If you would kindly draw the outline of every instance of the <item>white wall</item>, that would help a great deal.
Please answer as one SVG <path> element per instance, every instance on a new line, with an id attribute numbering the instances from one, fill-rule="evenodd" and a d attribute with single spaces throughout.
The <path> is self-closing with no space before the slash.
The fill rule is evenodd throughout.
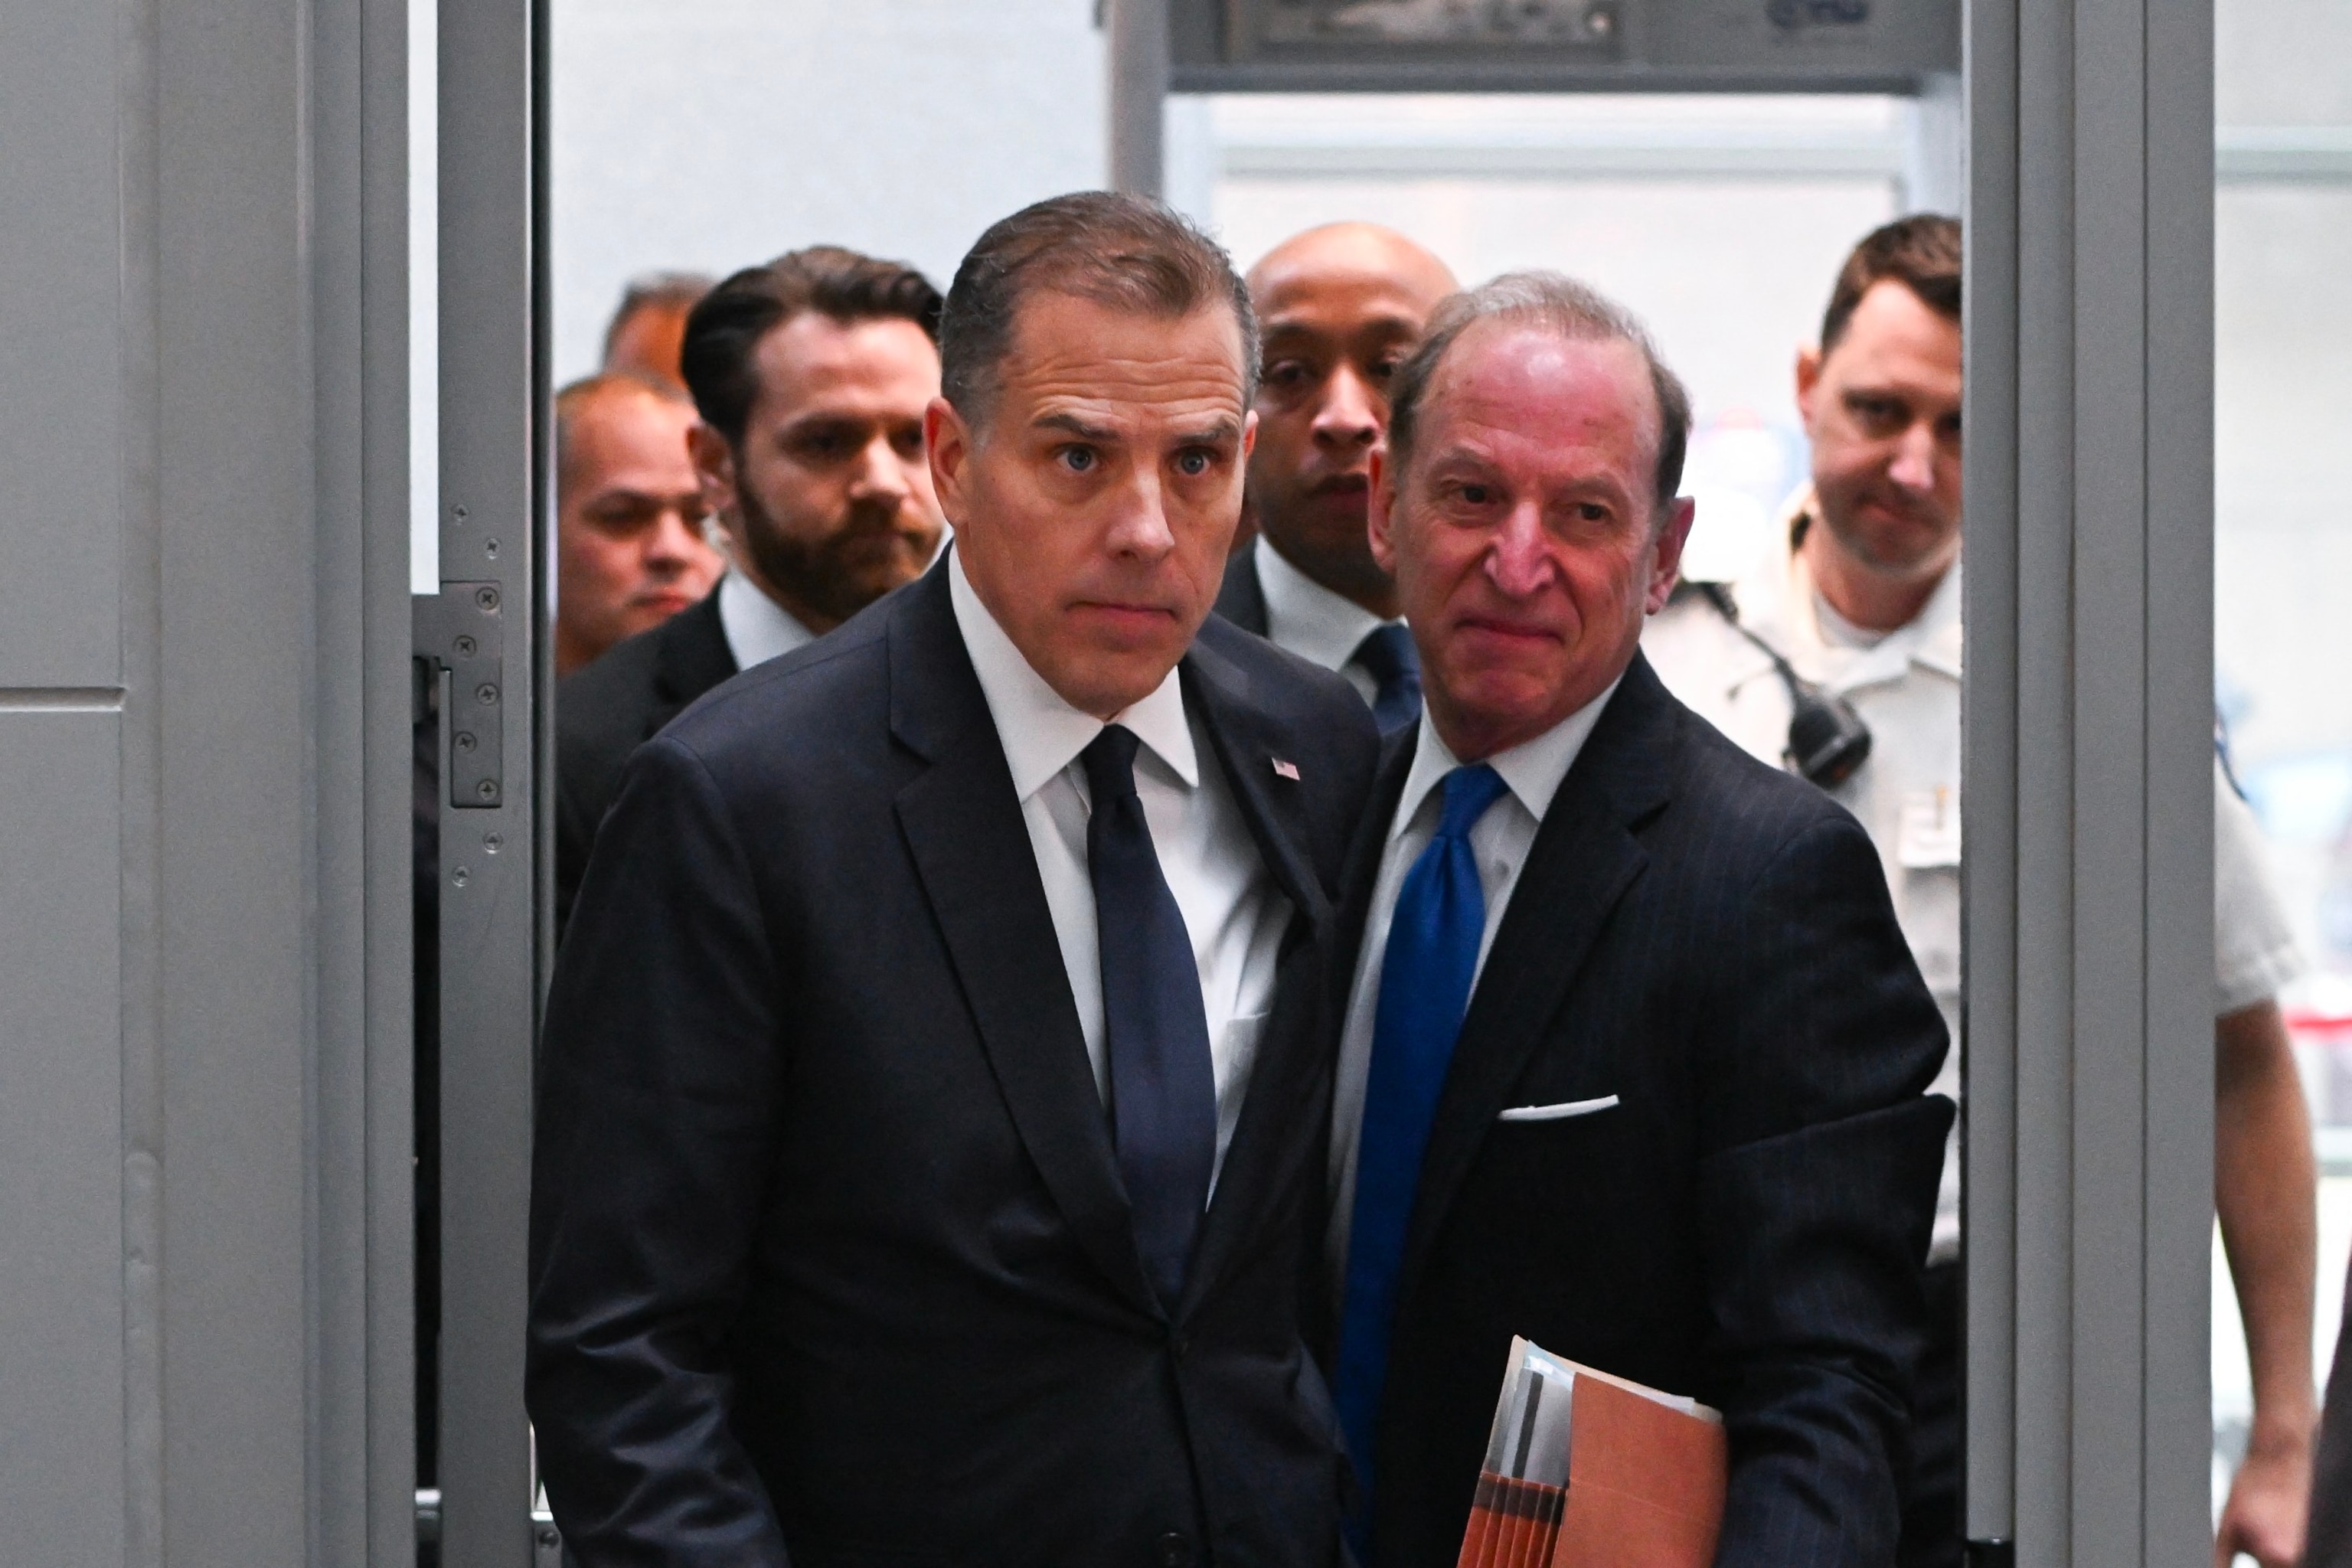
<path id="1" fill-rule="evenodd" d="M 1244 267 L 1280 239 L 1313 223 L 1354 216 L 1391 224 L 1432 246 L 1467 284 L 1524 267 L 1565 270 L 1620 300 L 1643 318 L 1693 391 L 1702 419 L 1738 411 L 1790 420 L 1791 367 L 1797 348 L 1813 338 L 1834 271 L 1855 239 L 1899 211 L 1905 129 L 1896 102 L 1881 98 L 1621 96 L 1569 97 L 1227 98 L 1213 101 L 1208 124 L 1216 172 L 1209 216 Z"/>
<path id="2" fill-rule="evenodd" d="M 1699 423 L 1685 482 L 1700 504 L 1686 566 L 1707 576 L 1742 570 L 1764 546 L 1775 512 L 1803 472 L 1803 439 L 1791 392 L 1796 352 L 1814 339 L 1833 276 L 1854 240 L 1903 210 L 1915 145 L 1907 106 L 1875 97 L 1625 95 L 1311 98 L 1276 96 L 1178 100 L 1170 110 L 1171 198 L 1204 216 L 1244 267 L 1302 227 L 1348 217 L 1384 222 L 1430 245 L 1467 285 L 1517 268 L 1551 268 L 1580 277 L 1637 312 L 1691 389 Z"/>
<path id="3" fill-rule="evenodd" d="M 552 257 L 555 374 L 560 383 L 594 368 L 607 316 L 631 276 L 665 268 L 723 273 L 806 244 L 833 242 L 915 262 L 944 288 L 957 261 L 987 224 L 1039 197 L 1104 183 L 1106 158 L 1103 44 L 1085 0 L 552 0 Z"/>

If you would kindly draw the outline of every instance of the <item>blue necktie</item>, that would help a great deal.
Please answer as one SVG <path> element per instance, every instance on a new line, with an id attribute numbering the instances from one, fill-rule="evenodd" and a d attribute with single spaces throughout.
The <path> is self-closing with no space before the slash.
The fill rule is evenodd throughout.
<path id="1" fill-rule="evenodd" d="M 1334 1395 L 1366 1504 L 1350 1527 L 1360 1560 L 1364 1559 L 1372 1478 L 1373 1435 L 1385 1374 L 1403 1247 L 1428 1139 L 1473 985 L 1486 920 L 1486 900 L 1468 833 L 1507 787 L 1493 768 L 1484 763 L 1454 769 L 1444 781 L 1443 813 L 1436 833 L 1406 876 L 1395 906 L 1383 957 L 1360 1141 Z"/>
<path id="2" fill-rule="evenodd" d="M 1360 641 L 1349 659 L 1373 677 L 1377 689 L 1372 709 L 1377 726 L 1383 735 L 1413 722 L 1418 717 L 1422 701 L 1421 667 L 1417 649 L 1404 624 L 1392 622 L 1374 628 Z"/>
<path id="3" fill-rule="evenodd" d="M 1210 1189 L 1215 1154 L 1217 1110 L 1207 1022 L 1191 938 L 1161 871 L 1132 774 L 1139 740 L 1123 726 L 1108 726 L 1080 754 L 1089 783 L 1088 868 L 1096 900 L 1113 1131 L 1117 1158 L 1148 1275 L 1170 1310 L 1178 1303 Z"/>

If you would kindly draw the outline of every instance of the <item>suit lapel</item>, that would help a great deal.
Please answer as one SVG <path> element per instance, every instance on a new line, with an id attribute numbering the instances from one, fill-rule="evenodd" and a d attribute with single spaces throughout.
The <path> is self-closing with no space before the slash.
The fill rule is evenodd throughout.
<path id="1" fill-rule="evenodd" d="M 979 1035 L 1024 1145 L 1080 1245 L 1108 1280 L 1139 1310 L 1160 1313 L 1139 1257 L 1108 1127 L 1032 848 L 1000 741 L 956 626 L 943 565 L 900 595 L 888 631 L 893 735 L 932 764 L 896 797 L 899 821 L 978 1027 Z"/>
<path id="2" fill-rule="evenodd" d="M 1244 630 L 1264 637 L 1269 631 L 1269 617 L 1256 562 L 1255 547 L 1254 543 L 1245 546 L 1229 560 L 1214 607 L 1215 613 Z"/>
<path id="3" fill-rule="evenodd" d="M 739 671 L 719 613 L 719 596 L 715 587 L 704 599 L 666 622 L 655 668 L 656 721 L 646 733 L 656 732 L 691 702 Z"/>
<path id="4" fill-rule="evenodd" d="M 1247 674 L 1213 648 L 1197 642 L 1181 667 L 1188 707 L 1198 714 L 1234 798 L 1265 865 L 1294 907 L 1294 921 L 1285 936 L 1273 998 L 1238 1120 L 1188 1278 L 1183 1311 L 1210 1291 L 1267 1217 L 1266 1194 L 1278 1190 L 1316 1142 L 1300 1118 L 1318 1101 L 1321 990 L 1314 982 L 1331 949 L 1332 911 L 1309 856 L 1302 784 L 1275 771 L 1297 748 L 1247 696 Z"/>
<path id="5" fill-rule="evenodd" d="M 1277 763 L 1297 771 L 1297 738 L 1285 733 L 1267 714 L 1249 701 L 1246 672 L 1213 648 L 1197 641 L 1180 667 L 1188 709 L 1198 711 L 1237 805 L 1267 866 L 1295 906 L 1319 928 L 1329 920 L 1329 905 L 1308 853 L 1308 825 L 1300 781 L 1277 771 Z"/>
<path id="6" fill-rule="evenodd" d="M 1408 1294 L 1469 1168 L 1622 896 L 1640 873 L 1648 858 L 1631 830 L 1667 799 L 1675 731 L 1673 701 L 1639 655 L 1541 823 L 1465 1018 L 1428 1144 L 1402 1265 L 1401 1303 Z"/>
<path id="7" fill-rule="evenodd" d="M 1343 1016 L 1349 1000 L 1382 860 L 1418 743 L 1418 723 L 1403 728 L 1384 739 L 1370 795 L 1349 848 L 1340 883 L 1341 896 L 1336 917 L 1336 931 L 1342 964 L 1333 966 L 1331 995 Z"/>

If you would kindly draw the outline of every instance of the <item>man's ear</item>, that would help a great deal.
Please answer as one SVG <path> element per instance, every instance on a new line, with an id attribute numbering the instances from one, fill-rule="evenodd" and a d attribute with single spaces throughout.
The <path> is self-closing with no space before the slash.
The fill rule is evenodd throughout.
<path id="1" fill-rule="evenodd" d="M 924 421 L 926 454 L 940 510 L 951 525 L 961 527 L 968 514 L 962 485 L 972 447 L 971 432 L 952 405 L 944 397 L 936 397 L 927 405 Z"/>
<path id="2" fill-rule="evenodd" d="M 1376 445 L 1369 455 L 1369 483 L 1367 514 L 1368 540 L 1373 559 L 1381 571 L 1393 578 L 1396 574 L 1397 549 L 1395 537 L 1396 502 L 1394 484 L 1397 475 L 1387 446 Z"/>
<path id="3" fill-rule="evenodd" d="M 1659 528 L 1644 614 L 1654 616 L 1665 607 L 1679 579 L 1680 563 L 1696 513 L 1695 499 L 1682 496 L 1672 502 L 1667 515 Z"/>
<path id="4" fill-rule="evenodd" d="M 1260 416 L 1253 408 L 1245 416 L 1241 445 L 1241 456 L 1244 468 L 1255 448 L 1260 425 Z"/>
<path id="5" fill-rule="evenodd" d="M 706 423 L 697 422 L 688 432 L 688 454 L 697 475 L 702 505 L 707 514 L 725 521 L 733 517 L 737 510 L 737 479 L 734 455 L 730 445 L 720 433 Z"/>
<path id="6" fill-rule="evenodd" d="M 1795 366 L 1795 385 L 1796 400 L 1802 422 L 1809 432 L 1813 428 L 1814 404 L 1825 359 L 1822 349 L 1810 346 L 1799 350 Z"/>

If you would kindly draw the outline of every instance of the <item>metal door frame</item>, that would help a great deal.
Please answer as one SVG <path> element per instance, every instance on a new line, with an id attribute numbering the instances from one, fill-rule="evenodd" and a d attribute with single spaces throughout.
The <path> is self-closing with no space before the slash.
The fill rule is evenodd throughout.
<path id="1" fill-rule="evenodd" d="M 2207 1558 L 2209 1160 L 2162 1156 L 2210 1146 L 2212 56 L 2210 0 L 1969 0 L 1965 28 L 1969 132 L 1968 651 L 1969 1531 L 1989 1563 L 2188 1565 Z M 497 586 L 507 613 L 529 605 L 503 642 L 503 738 L 504 793 L 444 837 L 444 1163 L 446 1258 L 445 1415 L 444 1561 L 455 1568 L 521 1565 L 531 1547 L 520 1381 L 530 1065 L 546 947 L 543 483 L 543 14 L 529 0 L 445 8 L 440 54 L 442 580 Z M 1167 71 L 1164 0 L 1112 0 L 1115 174 L 1129 189 L 1154 189 Z"/>
<path id="2" fill-rule="evenodd" d="M 2021 1563 L 2189 1563 L 2210 1561 L 2210 1251 L 2212 1140 L 2211 920 L 2213 16 L 2210 0 L 1971 0 L 1967 33 L 1969 122 L 1966 782 L 1969 1402 L 1968 1525 L 1971 1537 L 2011 1541 Z"/>
<path id="3" fill-rule="evenodd" d="M 439 593 L 415 599 L 415 652 L 439 685 L 438 1210 L 440 1246 L 437 1540 L 444 1568 L 524 1568 L 543 1544 L 531 1511 L 533 1480 L 523 1381 L 533 1058 L 551 941 L 552 725 L 547 551 L 548 402 L 545 251 L 545 0 L 415 0 L 437 8 L 437 309 Z"/>

